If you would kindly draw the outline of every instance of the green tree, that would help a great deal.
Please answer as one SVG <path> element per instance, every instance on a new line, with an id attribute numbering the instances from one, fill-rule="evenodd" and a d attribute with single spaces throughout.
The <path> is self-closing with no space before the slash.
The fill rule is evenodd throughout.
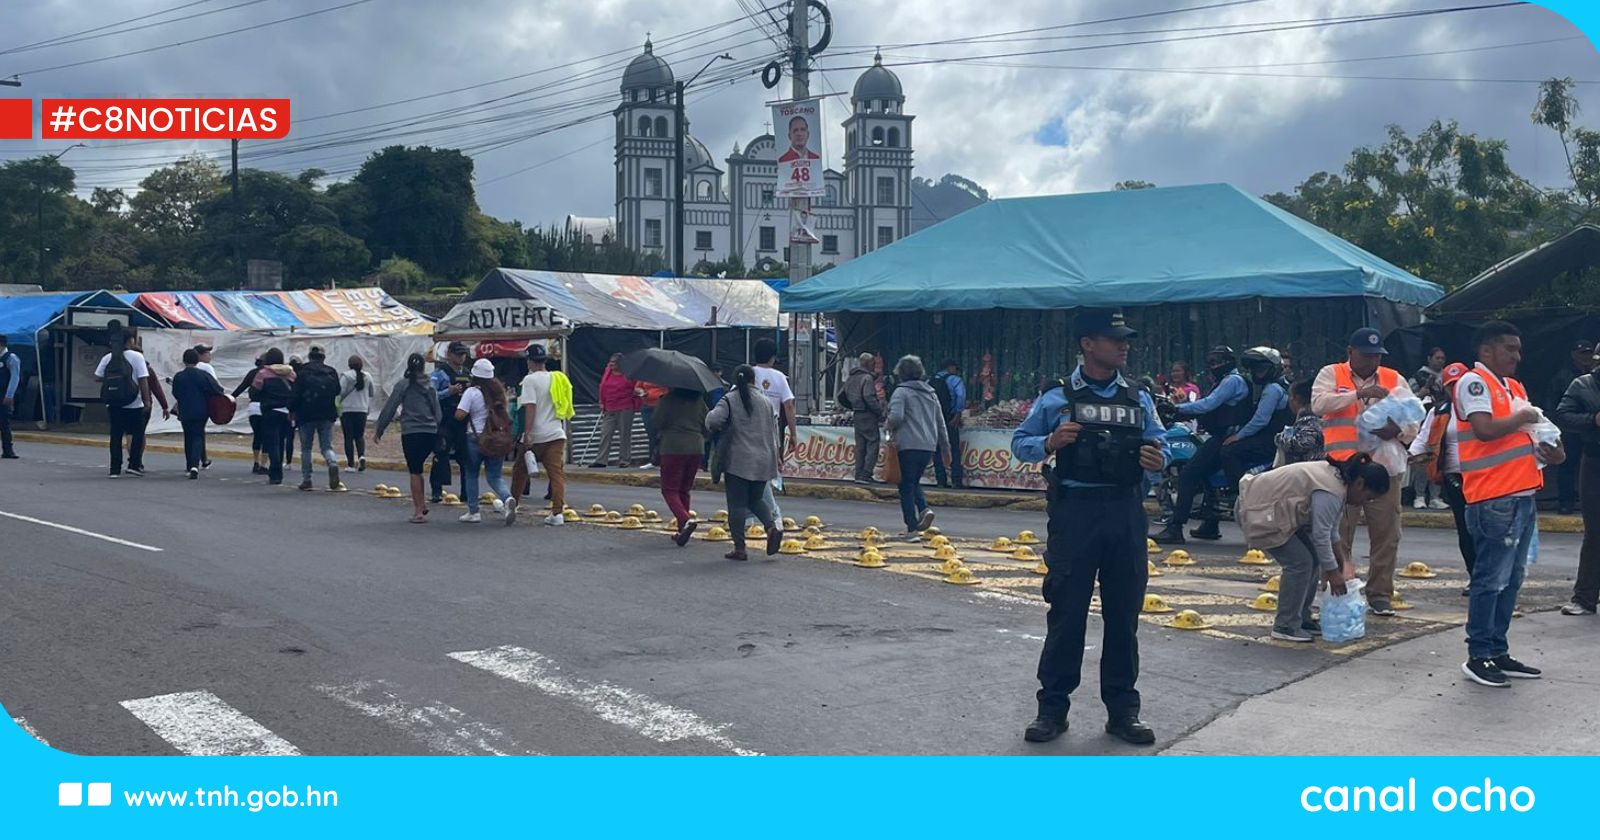
<path id="1" fill-rule="evenodd" d="M 223 190 L 223 182 L 220 169 L 213 162 L 198 156 L 182 158 L 172 165 L 155 170 L 140 181 L 139 192 L 129 201 L 131 221 L 142 230 L 156 237 L 168 239 L 182 239 L 200 232 L 203 222 L 200 206 Z"/>
<path id="2" fill-rule="evenodd" d="M 1436 121 L 1414 137 L 1392 125 L 1384 145 L 1356 149 L 1340 174 L 1318 172 L 1297 187 L 1293 193 L 1266 196 L 1270 201 L 1422 277 L 1453 288 L 1521 247 L 1517 236 L 1538 218 L 1545 207 L 1541 193 L 1509 169 L 1504 142 L 1461 132 L 1457 124 Z"/>
<path id="3" fill-rule="evenodd" d="M 375 273 L 366 278 L 392 294 L 416 294 L 426 292 L 431 285 L 427 272 L 415 263 L 402 257 L 390 257 L 381 263 Z"/>
<path id="4" fill-rule="evenodd" d="M 1600 202 L 1600 132 L 1573 125 L 1580 112 L 1580 104 L 1573 92 L 1577 83 L 1570 77 L 1549 79 L 1540 84 L 1540 93 L 1531 117 L 1534 123 L 1554 130 L 1560 139 L 1572 185 L 1561 193 L 1578 210 L 1573 221 L 1579 222 L 1595 220 Z"/>
<path id="5" fill-rule="evenodd" d="M 409 258 L 435 276 L 455 278 L 470 275 L 483 261 L 472 236 L 471 221 L 477 210 L 472 182 L 473 160 L 457 150 L 390 146 L 369 157 L 353 180 L 365 189 L 367 202 L 362 225 L 367 246 L 379 260 L 398 255 Z"/>
<path id="6" fill-rule="evenodd" d="M 209 286 L 230 287 L 238 283 L 241 269 L 234 264 L 235 247 L 241 260 L 262 259 L 280 260 L 279 240 L 300 226 L 326 226 L 337 230 L 338 218 L 306 183 L 281 173 L 252 169 L 240 170 L 240 187 L 237 202 L 231 192 L 219 192 L 198 207 L 204 228 L 195 249 L 195 259 L 190 263 L 210 279 Z"/>
<path id="7" fill-rule="evenodd" d="M 363 277 L 371 262 L 371 254 L 361 241 L 328 224 L 306 224 L 295 227 L 275 240 L 278 257 L 284 264 L 287 289 L 326 288 L 332 283 L 341 282 L 347 286 Z"/>
<path id="8" fill-rule="evenodd" d="M 6 282 L 39 284 L 47 288 L 57 288 L 52 272 L 52 254 L 60 255 L 65 239 L 63 229 L 75 204 L 81 203 L 71 195 L 75 180 L 74 172 L 53 158 L 42 156 L 0 164 L 0 232 L 0 274 Z"/>
<path id="9" fill-rule="evenodd" d="M 1119 181 L 1113 186 L 1113 190 L 1118 191 L 1128 191 L 1150 189 L 1155 188 L 1157 185 L 1151 182 L 1140 180 L 1126 180 Z"/>

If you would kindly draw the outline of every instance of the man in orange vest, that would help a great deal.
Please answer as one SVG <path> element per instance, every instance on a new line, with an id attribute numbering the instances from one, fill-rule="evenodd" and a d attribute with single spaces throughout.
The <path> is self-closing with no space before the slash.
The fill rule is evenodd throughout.
<path id="1" fill-rule="evenodd" d="M 1325 451 L 1329 458 L 1342 462 L 1363 450 L 1356 421 L 1365 409 L 1392 394 L 1411 395 L 1405 378 L 1395 369 L 1379 366 L 1387 352 L 1377 329 L 1361 328 L 1352 333 L 1347 350 L 1347 361 L 1322 367 L 1313 384 L 1311 408 L 1322 419 Z M 1388 470 L 1392 480 L 1387 493 L 1362 505 L 1359 510 L 1365 514 L 1369 540 L 1369 569 L 1365 593 L 1373 615 L 1393 616 L 1393 578 L 1401 535 L 1400 495 L 1409 457 L 1405 447 L 1415 436 L 1418 428 L 1401 428 L 1392 422 L 1374 433 L 1380 444 L 1367 453 Z M 1358 508 L 1347 507 L 1334 551 L 1348 577 L 1353 573 L 1352 549 Z"/>
<path id="2" fill-rule="evenodd" d="M 1468 657 L 1461 670 L 1472 681 L 1488 687 L 1507 687 L 1509 678 L 1537 679 L 1542 671 L 1519 662 L 1509 654 L 1507 635 L 1537 529 L 1536 493 L 1543 487 L 1542 466 L 1563 464 L 1566 454 L 1559 441 L 1555 445 L 1537 444 L 1526 428 L 1542 417 L 1528 402 L 1526 389 L 1513 377 L 1521 358 L 1521 335 L 1513 324 L 1497 321 L 1483 325 L 1476 336 L 1479 364 L 1456 383 L 1458 449 L 1467 526 L 1472 535 L 1476 555 L 1471 577 L 1467 626 Z"/>

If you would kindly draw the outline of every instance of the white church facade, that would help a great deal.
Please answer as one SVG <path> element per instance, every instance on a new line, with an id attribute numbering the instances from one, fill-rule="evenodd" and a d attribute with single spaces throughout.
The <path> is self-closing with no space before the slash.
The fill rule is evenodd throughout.
<path id="1" fill-rule="evenodd" d="M 647 40 L 643 52 L 628 65 L 621 83 L 622 101 L 615 110 L 615 235 L 627 248 L 659 254 L 670 267 L 677 248 L 683 248 L 683 264 L 690 273 L 700 262 L 718 262 L 737 254 L 749 268 L 767 262 L 788 262 L 789 202 L 774 197 L 777 180 L 775 137 L 767 133 L 734 150 L 720 167 L 700 141 L 686 133 L 682 163 L 676 161 L 675 78 L 668 63 L 656 55 Z M 912 116 L 904 112 L 905 97 L 898 77 L 879 58 L 854 83 L 845 131 L 844 171 L 825 170 L 826 197 L 813 200 L 811 229 L 820 242 L 812 246 L 813 265 L 837 264 L 900 239 L 911 232 L 912 182 Z M 679 189 L 684 195 L 683 228 L 674 231 L 674 204 Z"/>

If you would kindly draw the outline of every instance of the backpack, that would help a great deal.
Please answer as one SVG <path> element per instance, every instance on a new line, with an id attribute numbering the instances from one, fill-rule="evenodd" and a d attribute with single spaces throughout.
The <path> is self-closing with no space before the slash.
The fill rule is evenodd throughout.
<path id="1" fill-rule="evenodd" d="M 114 407 L 120 408 L 129 404 L 138 396 L 139 392 L 132 365 L 127 359 L 124 351 L 113 351 L 106 367 L 101 385 L 101 400 Z"/>
<path id="2" fill-rule="evenodd" d="M 855 382 L 857 378 L 853 375 L 848 377 L 843 387 L 838 394 L 836 401 L 840 407 L 852 411 L 857 410 L 849 396 L 851 387 Z"/>
<path id="3" fill-rule="evenodd" d="M 331 413 L 339 396 L 341 388 L 337 374 L 321 365 L 306 365 L 301 371 L 296 383 L 296 393 L 297 411 L 304 414 Z"/>
<path id="4" fill-rule="evenodd" d="M 509 418 L 504 412 L 491 410 L 488 415 L 487 428 L 479 433 L 477 440 L 480 453 L 488 458 L 503 459 L 511 454 L 515 445 L 515 438 L 512 433 Z"/>
<path id="5" fill-rule="evenodd" d="M 953 408 L 953 396 L 948 383 L 948 374 L 940 373 L 934 377 L 930 383 L 938 400 L 942 418 L 948 420 L 951 416 Z"/>

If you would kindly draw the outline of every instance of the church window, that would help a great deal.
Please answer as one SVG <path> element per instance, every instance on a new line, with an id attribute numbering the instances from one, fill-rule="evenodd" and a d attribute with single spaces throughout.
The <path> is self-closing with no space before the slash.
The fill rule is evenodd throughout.
<path id="1" fill-rule="evenodd" d="M 838 235 L 823 235 L 821 253 L 830 255 L 839 253 L 838 242 Z"/>
<path id="2" fill-rule="evenodd" d="M 663 170 L 659 168 L 645 168 L 644 173 L 644 193 L 646 197 L 663 197 Z"/>
<path id="3" fill-rule="evenodd" d="M 893 228 L 889 226 L 879 226 L 877 229 L 877 247 L 883 247 L 892 243 L 894 239 Z"/>
<path id="4" fill-rule="evenodd" d="M 759 243 L 758 250 L 771 252 L 776 249 L 776 234 L 775 227 L 771 226 L 762 226 L 759 230 Z"/>
<path id="5" fill-rule="evenodd" d="M 697 200 L 704 201 L 712 200 L 712 186 L 710 180 L 700 180 L 696 186 L 695 194 Z"/>
<path id="6" fill-rule="evenodd" d="M 645 116 L 640 116 L 638 123 L 638 134 L 644 137 L 648 137 L 652 135 L 652 123 L 649 117 Z"/>
<path id="7" fill-rule="evenodd" d="M 876 196 L 878 205 L 891 205 L 895 204 L 895 183 L 893 177 L 878 177 L 876 181 L 877 194 Z"/>
<path id="8" fill-rule="evenodd" d="M 646 219 L 644 222 L 644 243 L 645 247 L 659 248 L 662 247 L 662 222 L 658 219 Z"/>
<path id="9" fill-rule="evenodd" d="M 669 136 L 667 120 L 664 116 L 655 118 L 655 130 L 656 136 L 663 137 Z"/>
<path id="10" fill-rule="evenodd" d="M 887 140 L 887 146 L 891 148 L 898 148 L 900 145 L 900 132 L 898 127 L 892 127 L 888 129 Z"/>
<path id="11" fill-rule="evenodd" d="M 885 141 L 885 135 L 883 127 L 874 127 L 871 133 L 872 145 L 877 146 L 882 146 Z"/>
<path id="12" fill-rule="evenodd" d="M 709 251 L 713 248 L 712 241 L 712 231 L 701 230 L 696 232 L 696 242 L 695 249 L 701 251 Z"/>

